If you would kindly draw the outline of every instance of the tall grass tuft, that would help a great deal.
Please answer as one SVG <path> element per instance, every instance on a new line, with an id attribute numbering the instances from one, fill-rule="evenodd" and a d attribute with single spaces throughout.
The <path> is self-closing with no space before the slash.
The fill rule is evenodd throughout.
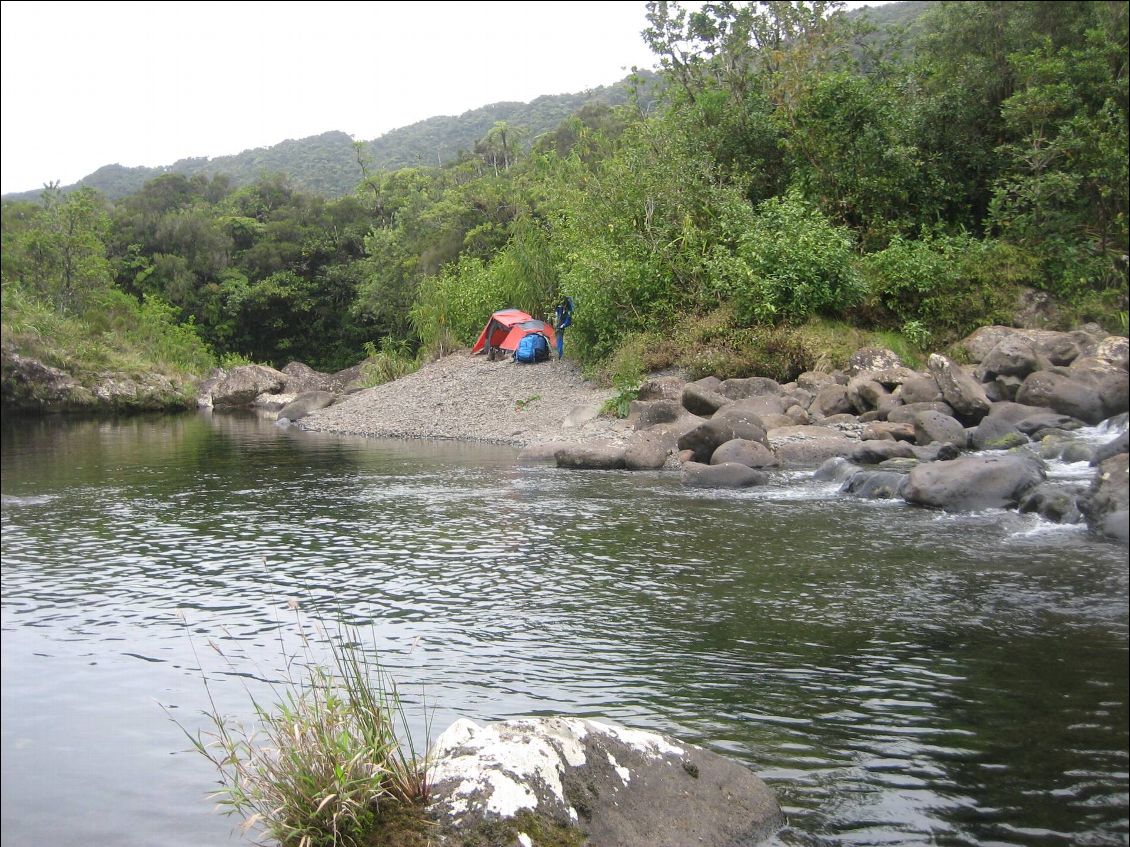
<path id="1" fill-rule="evenodd" d="M 275 702 L 267 706 L 248 691 L 255 718 L 250 726 L 219 714 L 205 675 L 210 710 L 204 713 L 210 728 L 193 734 L 181 726 L 195 750 L 209 760 L 218 771 L 220 786 L 213 796 L 222 812 L 242 817 L 244 831 L 255 829 L 284 847 L 357 847 L 371 843 L 383 820 L 404 818 L 405 809 L 422 810 L 428 794 L 428 764 L 426 750 L 418 751 L 407 723 L 404 706 L 394 682 L 351 630 L 329 637 L 329 661 L 315 662 L 299 617 L 299 628 L 304 647 L 300 662 L 287 656 L 287 669 L 300 668 L 300 674 L 275 687 Z M 209 645 L 223 656 L 218 645 Z M 421 815 L 409 814 L 418 823 Z"/>

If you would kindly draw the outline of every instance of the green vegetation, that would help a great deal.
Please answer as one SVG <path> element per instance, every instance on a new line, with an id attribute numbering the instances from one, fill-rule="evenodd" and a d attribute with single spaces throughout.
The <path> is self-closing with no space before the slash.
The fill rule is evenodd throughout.
<path id="1" fill-rule="evenodd" d="M 511 305 L 543 318 L 567 294 L 576 304 L 568 351 L 592 371 L 611 376 L 630 352 L 645 370 L 677 364 L 699 374 L 788 376 L 815 364 L 838 365 L 844 338 L 881 338 L 912 356 L 951 343 L 982 323 L 1016 321 L 1021 297 L 1051 302 L 1052 308 L 1028 318 L 1059 329 L 1089 319 L 1123 332 L 1127 310 L 1127 5 L 1119 2 L 920 3 L 846 16 L 835 3 L 708 4 L 696 12 L 672 2 L 650 2 L 645 37 L 662 65 L 661 89 L 650 77 L 570 102 L 541 98 L 524 111 L 496 105 L 459 118 L 476 130 L 453 157 L 424 124 L 415 128 L 430 150 L 406 163 L 364 144 L 349 145 L 360 180 L 353 195 L 330 201 L 303 193 L 281 176 L 163 174 L 111 206 L 90 192 L 50 196 L 45 207 L 4 205 L 5 333 L 11 303 L 41 302 L 69 317 L 103 309 L 106 286 L 150 306 L 149 322 L 171 313 L 219 357 L 243 357 L 280 366 L 296 359 L 328 371 L 355 364 L 369 345 L 371 382 L 394 378 L 421 360 L 470 343 L 493 310 Z"/>
<path id="2" fill-rule="evenodd" d="M 221 780 L 215 796 L 221 809 L 244 818 L 244 829 L 258 828 L 283 847 L 355 847 L 375 843 L 421 843 L 417 837 L 428 828 L 422 814 L 428 791 L 426 754 L 418 757 L 396 686 L 360 643 L 354 631 L 330 638 L 331 664 L 317 662 L 294 603 L 298 628 L 304 647 L 300 656 L 284 656 L 286 668 L 301 667 L 303 675 L 275 689 L 276 702 L 268 707 L 248 693 L 256 718 L 254 726 L 244 726 L 218 713 L 209 690 L 211 729 L 194 735 L 185 730 L 195 750 L 215 766 Z"/>

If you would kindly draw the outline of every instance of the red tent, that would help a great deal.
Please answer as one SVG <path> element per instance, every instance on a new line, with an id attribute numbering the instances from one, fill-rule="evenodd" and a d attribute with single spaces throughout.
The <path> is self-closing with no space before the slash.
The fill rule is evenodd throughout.
<path id="1" fill-rule="evenodd" d="M 552 326 L 517 309 L 506 309 L 494 313 L 487 323 L 471 350 L 472 355 L 491 349 L 502 349 L 512 353 L 517 349 L 518 342 L 526 335 L 532 333 L 540 333 L 546 336 L 551 349 L 556 345 L 555 331 Z"/>

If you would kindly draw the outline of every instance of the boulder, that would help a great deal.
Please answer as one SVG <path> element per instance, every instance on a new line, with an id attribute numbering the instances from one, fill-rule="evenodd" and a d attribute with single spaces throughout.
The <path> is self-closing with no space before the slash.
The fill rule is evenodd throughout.
<path id="1" fill-rule="evenodd" d="M 887 421 L 875 421 L 867 424 L 861 434 L 861 439 L 865 441 L 876 440 L 894 440 L 911 442 L 916 439 L 913 423 L 894 423 Z"/>
<path id="2" fill-rule="evenodd" d="M 243 407 L 251 405 L 260 394 L 276 394 L 281 392 L 287 380 L 287 376 L 274 368 L 262 365 L 245 365 L 234 369 L 212 390 L 212 402 L 214 407 L 221 408 Z"/>
<path id="3" fill-rule="evenodd" d="M 968 456 L 946 461 L 936 461 L 918 465 L 909 472 L 903 492 L 904 499 L 909 503 L 935 507 L 950 511 L 970 511 L 991 508 L 1009 508 L 1017 505 L 1024 494 L 1042 482 L 1046 478 L 1041 462 L 1034 457 L 1020 454 L 1006 454 L 989 456 Z"/>
<path id="4" fill-rule="evenodd" d="M 852 376 L 869 371 L 878 371 L 890 368 L 902 367 L 903 363 L 899 356 L 891 350 L 883 348 L 866 347 L 858 350 L 849 357 L 847 368 L 848 375 Z"/>
<path id="5" fill-rule="evenodd" d="M 786 409 L 785 414 L 794 425 L 808 425 L 812 422 L 809 415 L 801 405 L 792 405 Z"/>
<path id="6" fill-rule="evenodd" d="M 1046 370 L 1035 372 L 1027 377 L 1017 394 L 1017 403 L 1046 408 L 1091 424 L 1096 424 L 1108 417 L 1101 396 L 1086 379 Z"/>
<path id="7" fill-rule="evenodd" d="M 842 456 L 836 456 L 824 461 L 813 474 L 813 478 L 821 481 L 842 482 L 860 470 L 858 466 L 853 464 L 846 458 Z"/>
<path id="8" fill-rule="evenodd" d="M 847 387 L 832 383 L 819 390 L 809 407 L 809 411 L 821 418 L 828 417 L 838 414 L 851 413 L 855 410 L 849 397 Z"/>
<path id="9" fill-rule="evenodd" d="M 912 425 L 918 414 L 925 411 L 934 411 L 951 417 L 955 416 L 954 410 L 947 403 L 939 401 L 932 402 L 920 402 L 903 405 L 889 411 L 887 421 L 893 423 L 908 423 Z"/>
<path id="10" fill-rule="evenodd" d="M 1029 439 L 1014 426 L 1002 418 L 987 416 L 973 430 L 969 435 L 969 443 L 972 448 L 979 451 L 990 450 L 1008 450 L 1028 443 Z"/>
<path id="11" fill-rule="evenodd" d="M 300 362 L 291 362 L 280 371 L 288 376 L 284 390 L 288 393 L 299 394 L 315 391 L 320 391 L 338 394 L 343 393 L 345 386 L 345 382 L 333 375 L 320 372 Z"/>
<path id="12" fill-rule="evenodd" d="M 1099 395 L 1105 417 L 1109 417 L 1130 411 L 1130 382 L 1125 371 L 1118 368 L 1101 359 L 1086 357 L 1081 357 L 1074 361 L 1067 371 L 1066 375 L 1080 379 L 1092 385 Z"/>
<path id="13" fill-rule="evenodd" d="M 770 395 L 766 394 L 752 396 L 736 401 L 720 410 L 715 416 L 754 415 L 759 417 L 763 415 L 782 415 L 786 407 L 784 398 L 778 395 Z"/>
<path id="14" fill-rule="evenodd" d="M 668 454 L 675 446 L 675 440 L 672 436 L 655 432 L 642 432 L 634 434 L 629 440 L 623 454 L 624 467 L 629 470 L 653 470 L 662 468 L 665 464 Z"/>
<path id="15" fill-rule="evenodd" d="M 788 416 L 789 415 L 768 413 L 759 415 L 760 418 L 767 431 L 770 429 L 798 425 L 806 425 L 797 423 L 799 422 Z"/>
<path id="16" fill-rule="evenodd" d="M 968 424 L 975 424 L 988 414 L 991 405 L 981 385 L 952 360 L 938 354 L 932 354 L 928 361 L 928 367 L 939 387 L 946 403 L 952 407 L 958 420 Z"/>
<path id="17" fill-rule="evenodd" d="M 891 398 L 890 392 L 880 383 L 872 379 L 870 375 L 865 373 L 852 378 L 847 385 L 848 398 L 857 413 L 861 413 L 878 409 Z"/>
<path id="18" fill-rule="evenodd" d="M 918 414 L 914 420 L 915 437 L 916 443 L 922 447 L 936 442 L 953 445 L 961 450 L 968 446 L 968 436 L 962 424 L 955 418 L 934 411 L 926 411 Z"/>
<path id="19" fill-rule="evenodd" d="M 305 417 L 314 411 L 331 406 L 337 399 L 339 395 L 326 391 L 309 391 L 299 395 L 291 402 L 281 409 L 278 413 L 278 418 L 295 421 Z"/>
<path id="20" fill-rule="evenodd" d="M 1124 336 L 1109 336 L 1100 341 L 1096 341 L 1084 348 L 1081 355 L 1086 358 L 1099 359 L 1125 372 L 1130 370 L 1130 340 Z"/>
<path id="21" fill-rule="evenodd" d="M 658 377 L 647 380 L 640 386 L 637 396 L 640 401 L 668 400 L 680 402 L 685 384 L 683 380 L 677 377 L 668 376 L 666 377 Z"/>
<path id="22" fill-rule="evenodd" d="M 713 465 L 728 463 L 734 463 L 753 468 L 775 467 L 779 464 L 777 458 L 769 449 L 759 442 L 742 439 L 733 439 L 719 446 L 712 455 L 709 463 Z"/>
<path id="23" fill-rule="evenodd" d="M 840 490 L 841 493 L 865 499 L 895 499 L 902 496 L 902 491 L 907 481 L 907 474 L 894 471 L 864 470 L 855 473 L 845 480 Z"/>
<path id="24" fill-rule="evenodd" d="M 815 395 L 821 390 L 829 385 L 836 385 L 834 377 L 826 373 L 817 371 L 807 371 L 802 373 L 797 377 L 796 382 L 797 386 Z"/>
<path id="25" fill-rule="evenodd" d="M 437 821 L 441 842 L 506 846 L 535 843 L 520 824 L 557 832 L 561 843 L 637 847 L 660 845 L 695 845 L 707 847 L 754 844 L 774 834 L 785 822 L 773 792 L 746 767 L 716 754 L 657 734 L 579 718 L 538 718 L 479 725 L 462 718 L 438 737 L 429 755 L 433 765 L 428 812 Z M 509 834 L 499 835 L 500 824 Z"/>
<path id="26" fill-rule="evenodd" d="M 829 427 L 812 426 L 777 427 L 766 434 L 767 444 L 783 465 L 805 467 L 820 465 L 828 459 L 838 456 L 847 456 L 860 442 L 856 439 L 847 437 L 840 431 Z"/>
<path id="27" fill-rule="evenodd" d="M 630 402 L 628 419 L 628 423 L 638 430 L 643 430 L 658 424 L 674 422 L 687 413 L 678 399 L 663 399 L 641 400 L 637 399 Z"/>
<path id="28" fill-rule="evenodd" d="M 1101 535 L 1127 544 L 1130 531 L 1130 457 L 1127 453 L 1121 453 L 1104 460 L 1099 466 L 1098 471 L 1087 494 L 1079 500 L 1079 506 L 1090 528 Z"/>
<path id="29" fill-rule="evenodd" d="M 1097 466 L 1107 459 L 1112 457 L 1120 453 L 1125 453 L 1130 452 L 1130 431 L 1124 431 L 1109 442 L 1105 443 L 1094 450 L 1090 464 Z"/>
<path id="30" fill-rule="evenodd" d="M 1077 506 L 1077 500 L 1081 492 L 1076 488 L 1060 486 L 1045 482 L 1033 488 L 1022 497 L 1018 505 L 1018 512 L 1023 513 L 1035 513 L 1052 522 L 1062 524 L 1078 524 L 1084 519 Z"/>
<path id="31" fill-rule="evenodd" d="M 986 396 L 992 403 L 1015 401 L 1016 396 L 1023 381 L 1021 377 L 998 375 L 983 384 Z"/>
<path id="32" fill-rule="evenodd" d="M 734 401 L 730 398 L 701 384 L 701 381 L 687 384 L 684 388 L 681 399 L 683 407 L 690 413 L 706 417 L 710 416 L 723 407 Z"/>
<path id="33" fill-rule="evenodd" d="M 621 469 L 625 467 L 625 448 L 617 446 L 602 444 L 576 444 L 561 447 L 554 453 L 554 460 L 558 468 L 582 470 L 606 470 Z"/>
<path id="34" fill-rule="evenodd" d="M 727 463 L 712 465 L 695 462 L 688 462 L 683 465 L 681 484 L 690 487 L 735 489 L 763 485 L 768 481 L 769 477 L 765 472 L 735 463 Z"/>
<path id="35" fill-rule="evenodd" d="M 1082 427 L 1083 423 L 1075 418 L 1057 413 L 1041 407 L 1012 402 L 1002 402 L 993 404 L 989 417 L 1002 419 L 1010 423 L 1023 433 L 1030 436 L 1039 431 L 1051 428 L 1066 430 L 1073 430 Z"/>
<path id="36" fill-rule="evenodd" d="M 198 408 L 211 408 L 213 404 L 212 401 L 212 391 L 227 375 L 226 371 L 216 367 L 209 376 L 200 382 L 196 389 Z"/>
<path id="37" fill-rule="evenodd" d="M 1052 365 L 1068 365 L 1097 340 L 1087 331 L 1062 332 L 1047 330 L 1027 329 L 999 326 L 986 326 L 977 330 L 958 344 L 974 363 L 982 363 L 1002 341 L 1008 338 L 1018 338 L 1027 342 L 1040 359 Z"/>
<path id="38" fill-rule="evenodd" d="M 914 458 L 914 453 L 910 444 L 903 441 L 885 440 L 878 441 L 873 440 L 862 442 L 848 454 L 848 460 L 860 465 L 876 465 L 886 460 L 894 458 Z"/>
<path id="39" fill-rule="evenodd" d="M 977 372 L 984 383 L 998 376 L 1006 376 L 1017 377 L 1022 379 L 1040 368 L 1041 362 L 1032 344 L 1021 336 L 1009 335 L 1002 339 L 981 362 Z"/>
<path id="40" fill-rule="evenodd" d="M 942 401 L 943 397 L 936 381 L 932 375 L 915 373 L 915 375 L 904 379 L 899 390 L 899 396 L 904 404 L 925 403 L 930 403 Z"/>
<path id="41" fill-rule="evenodd" d="M 677 445 L 680 450 L 692 450 L 697 462 L 707 463 L 716 449 L 724 443 L 733 439 L 742 439 L 760 442 L 768 446 L 765 430 L 761 424 L 760 419 L 753 415 L 735 415 L 733 416 L 717 416 L 694 428 L 678 438 Z"/>
<path id="42" fill-rule="evenodd" d="M 722 382 L 718 390 L 721 394 L 734 400 L 740 400 L 760 395 L 777 395 L 782 393 L 781 385 L 771 378 L 761 377 L 742 378 L 728 379 Z"/>
<path id="43" fill-rule="evenodd" d="M 250 405 L 255 409 L 262 412 L 277 413 L 295 400 L 298 395 L 291 393 L 269 393 L 265 392 L 257 396 Z"/>
<path id="44" fill-rule="evenodd" d="M 958 458 L 961 454 L 961 449 L 950 443 L 935 442 L 926 446 L 912 445 L 915 460 L 919 462 L 947 461 Z"/>

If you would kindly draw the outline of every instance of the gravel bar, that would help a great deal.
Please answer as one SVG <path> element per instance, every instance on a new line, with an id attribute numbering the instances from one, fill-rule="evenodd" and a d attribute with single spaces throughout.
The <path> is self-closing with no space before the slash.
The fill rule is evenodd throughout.
<path id="1" fill-rule="evenodd" d="M 526 447 L 543 444 L 590 441 L 623 442 L 628 430 L 623 421 L 594 414 L 615 392 L 598 388 L 582 378 L 579 367 L 571 361 L 553 359 L 539 364 L 519 364 L 510 360 L 488 361 L 484 355 L 471 356 L 465 349 L 429 363 L 416 372 L 395 381 L 348 395 L 340 402 L 296 422 L 302 430 L 373 437 L 467 440 Z"/>

